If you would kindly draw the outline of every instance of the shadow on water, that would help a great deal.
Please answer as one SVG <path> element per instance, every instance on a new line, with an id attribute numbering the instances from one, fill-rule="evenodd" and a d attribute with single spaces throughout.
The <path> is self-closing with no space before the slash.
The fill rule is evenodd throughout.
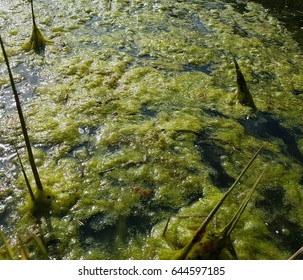
<path id="1" fill-rule="evenodd" d="M 217 145 L 213 142 L 208 140 L 208 136 L 204 133 L 200 133 L 194 143 L 198 150 L 202 158 L 202 162 L 213 169 L 215 171 L 210 173 L 210 177 L 214 185 L 220 188 L 228 188 L 234 182 L 234 178 L 228 175 L 224 168 L 222 164 L 222 159 L 221 161 L 222 156 L 226 155 L 226 151 L 224 148 Z"/>
<path id="2" fill-rule="evenodd" d="M 222 156 L 226 155 L 227 153 L 225 149 L 217 144 L 216 142 L 209 139 L 209 133 L 205 132 L 197 134 L 197 138 L 194 143 L 198 150 L 201 156 L 203 162 L 208 166 L 214 170 L 214 172 L 210 173 L 210 177 L 214 185 L 215 185 L 219 188 L 228 188 L 234 182 L 234 178 L 228 175 L 223 166 L 221 160 Z M 212 118 L 227 118 L 225 115 L 217 111 L 209 109 L 204 109 L 203 113 Z"/>
<path id="3" fill-rule="evenodd" d="M 212 73 L 212 69 L 211 69 L 213 65 L 213 63 L 208 63 L 210 64 L 200 65 L 202 66 L 197 65 L 193 65 L 189 64 L 183 66 L 183 70 L 186 72 L 190 72 L 195 71 L 202 72 L 208 75 L 211 75 Z"/>
<path id="4" fill-rule="evenodd" d="M 276 139 L 282 140 L 284 144 L 281 145 L 281 149 L 284 154 L 293 158 L 301 164 L 303 164 L 303 155 L 299 148 L 296 140 L 296 136 L 303 135 L 302 129 L 298 127 L 287 128 L 283 127 L 280 120 L 276 119 L 272 114 L 260 112 L 255 118 L 242 119 L 237 120 L 244 128 L 247 134 L 263 140 L 270 141 Z M 213 183 L 220 188 L 225 188 L 233 183 L 234 179 L 228 175 L 222 165 L 221 157 L 227 154 L 226 150 L 217 143 L 209 138 L 209 133 L 198 133 L 195 143 L 194 143 L 201 155 L 202 161 L 216 171 L 209 175 Z M 210 110 L 206 110 L 203 112 L 212 117 L 227 118 L 224 114 Z"/>
<path id="5" fill-rule="evenodd" d="M 303 47 L 302 31 L 303 21 L 303 0 L 285 0 L 281 1 L 273 0 L 255 0 L 253 1 L 262 4 L 265 8 L 269 8 L 271 13 L 275 16 L 286 25 L 287 29 L 292 32 L 295 40 Z"/>
<path id="6" fill-rule="evenodd" d="M 266 188 L 259 190 L 263 198 L 256 201 L 256 207 L 262 210 L 266 215 L 265 225 L 275 239 L 285 251 L 296 252 L 302 246 L 303 232 L 299 225 L 289 219 L 292 206 L 285 204 L 287 198 L 284 186 Z M 236 120 L 245 128 L 246 133 L 260 139 L 268 141 L 281 139 L 281 149 L 284 154 L 303 164 L 303 155 L 299 148 L 296 140 L 296 136 L 302 137 L 303 133 L 302 129 L 298 127 L 284 128 L 283 123 L 270 113 L 259 112 L 254 118 L 246 119 L 240 119 Z M 210 133 L 199 134 L 195 143 L 205 164 L 216 170 L 216 172 L 210 175 L 214 185 L 220 188 L 225 188 L 232 184 L 234 179 L 229 176 L 225 171 L 221 161 L 221 156 L 226 155 L 227 151 L 209 138 Z M 210 117 L 227 119 L 228 117 L 221 113 L 213 110 L 204 110 L 204 113 Z M 263 151 L 270 156 L 275 156 L 269 151 Z M 300 182 L 302 185 L 303 176 Z"/>
<path id="7" fill-rule="evenodd" d="M 264 222 L 271 233 L 278 241 L 284 249 L 291 252 L 295 252 L 299 248 L 302 246 L 303 233 L 299 226 L 292 222 L 287 219 L 290 210 L 290 206 L 285 206 L 281 212 L 281 205 L 286 205 L 284 204 L 285 198 L 285 191 L 282 187 L 272 189 L 266 189 L 260 190 L 263 197 L 263 200 L 256 201 L 256 207 L 262 209 L 266 214 L 267 220 Z"/>
<path id="8" fill-rule="evenodd" d="M 93 215 L 88 218 L 82 222 L 83 224 L 80 229 L 80 240 L 83 245 L 88 248 L 95 245 L 97 243 L 103 246 L 107 243 L 107 249 L 111 251 L 115 243 L 119 240 L 126 244 L 132 239 L 136 237 L 138 234 L 142 234 L 147 235 L 150 231 L 152 227 L 150 219 L 147 215 L 141 213 L 134 208 L 132 212 L 129 216 L 111 217 L 111 216 L 101 212 Z"/>
<path id="9" fill-rule="evenodd" d="M 286 149 L 281 148 L 288 154 L 298 161 L 301 164 L 303 164 L 303 155 L 299 149 L 295 136 L 296 135 L 302 135 L 302 132 L 300 128 L 296 128 L 288 129 L 282 126 L 280 121 L 274 118 L 271 114 L 265 113 L 259 113 L 257 117 L 258 118 L 242 119 L 238 121 L 244 126 L 246 133 L 260 139 L 269 140 L 276 138 L 280 139 L 285 143 Z"/>

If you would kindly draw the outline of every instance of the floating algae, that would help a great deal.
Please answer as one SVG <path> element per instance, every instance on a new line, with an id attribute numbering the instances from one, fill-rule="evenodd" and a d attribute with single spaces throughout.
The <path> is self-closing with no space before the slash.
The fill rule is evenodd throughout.
<path id="1" fill-rule="evenodd" d="M 302 90 L 302 51 L 282 24 L 259 5 L 248 2 L 243 12 L 239 13 L 233 5 L 219 1 L 155 1 L 106 1 L 56 1 L 35 2 L 40 22 L 52 31 L 54 43 L 42 58 L 33 54 L 25 56 L 18 47 L 27 37 L 22 27 L 28 20 L 23 1 L 14 1 L 10 9 L 3 11 L 3 36 L 7 39 L 13 70 L 23 61 L 29 69 L 40 75 L 32 99 L 27 101 L 24 108 L 34 153 L 43 185 L 51 189 L 54 197 L 49 216 L 42 217 L 39 224 L 39 234 L 51 258 L 62 259 L 128 259 L 158 259 L 168 247 L 160 237 L 169 216 L 187 216 L 187 219 L 172 218 L 167 236 L 181 247 L 188 241 L 203 215 L 207 215 L 221 197 L 253 152 L 265 141 L 264 151 L 250 171 L 250 176 L 243 179 L 250 186 L 261 171 L 260 166 L 269 165 L 253 203 L 250 203 L 233 232 L 234 246 L 239 259 L 287 259 L 302 246 L 303 225 L 302 210 L 302 165 L 289 146 L 290 139 L 302 154 L 302 95 L 296 94 Z M 17 239 L 19 233 L 30 235 L 37 230 L 36 219 L 30 215 L 30 196 L 25 199 L 26 185 L 20 169 L 13 180 L 8 172 L 0 176 L 2 211 L 0 215 L 1 229 Z M 230 103 L 237 90 L 235 71 L 231 54 L 235 54 L 258 111 L 255 115 L 251 115 L 250 107 Z M 20 131 L 10 128 L 16 116 L 6 105 L 0 108 L 1 142 L 6 145 L 20 141 Z M 246 194 L 239 189 L 228 199 L 217 214 L 218 228 L 226 224 Z M 277 122 L 279 130 L 261 133 L 253 127 L 268 128 L 267 121 Z M 7 77 L 1 64 L 0 73 L 1 90 L 6 94 Z M 27 75 L 18 79 L 20 86 L 20 99 L 25 97 Z M 44 258 L 43 253 L 35 246 L 24 245 L 33 248 L 28 258 Z M 25 170 L 29 168 L 25 154 L 20 154 Z M 280 135 L 278 131 L 287 131 L 291 138 Z M 15 167 L 11 167 L 12 173 L 17 171 Z M 30 184 L 35 179 L 29 176 Z"/>

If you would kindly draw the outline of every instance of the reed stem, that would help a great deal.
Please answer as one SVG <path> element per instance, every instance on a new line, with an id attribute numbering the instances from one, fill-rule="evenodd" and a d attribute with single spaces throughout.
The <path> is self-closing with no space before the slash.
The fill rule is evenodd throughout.
<path id="1" fill-rule="evenodd" d="M 15 85 L 8 58 L 6 53 L 2 39 L 0 34 L 0 42 L 2 50 L 4 56 L 8 71 L 12 89 L 14 96 L 17 109 L 21 125 L 22 131 L 24 138 L 28 154 L 29 160 L 34 177 L 37 187 L 41 192 L 43 189 L 42 185 L 35 162 L 29 138 L 27 131 L 26 125 L 19 98 Z"/>
<path id="2" fill-rule="evenodd" d="M 36 200 L 30 184 L 24 168 L 22 162 L 18 151 L 16 147 L 16 151 L 18 159 L 20 164 L 21 170 L 23 174 L 27 187 L 31 197 L 32 201 L 35 201 Z"/>
<path id="3" fill-rule="evenodd" d="M 36 25 L 35 18 L 34 9 L 33 4 L 33 0 L 29 1 L 31 2 L 31 7 L 32 17 L 33 25 Z"/>

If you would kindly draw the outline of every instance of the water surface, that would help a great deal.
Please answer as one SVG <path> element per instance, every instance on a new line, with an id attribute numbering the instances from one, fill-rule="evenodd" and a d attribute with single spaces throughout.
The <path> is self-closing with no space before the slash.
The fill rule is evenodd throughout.
<path id="1" fill-rule="evenodd" d="M 239 259 L 286 259 L 300 247 L 303 233 L 302 200 L 302 121 L 303 71 L 302 48 L 292 32 L 272 13 L 260 5 L 249 1 L 240 6 L 230 1 L 174 1 L 168 0 L 96 1 L 35 1 L 35 7 L 38 24 L 45 36 L 53 41 L 41 55 L 22 52 L 21 47 L 29 38 L 31 30 L 30 6 L 26 2 L 17 0 L 0 6 L 1 20 L 1 35 L 5 42 L 24 109 L 30 136 L 43 185 L 53 193 L 51 211 L 37 222 L 32 216 L 30 200 L 13 146 L 18 146 L 28 175 L 33 183 L 24 147 L 3 58 L 0 57 L 1 116 L 0 153 L 0 215 L 1 229 L 12 237 L 12 245 L 18 234 L 28 247 L 30 258 L 43 258 L 30 237 L 34 233 L 41 237 L 52 259 L 158 259 L 169 249 L 162 235 L 167 219 L 172 216 L 166 237 L 178 246 L 184 245 L 199 224 L 232 183 L 253 154 L 264 143 L 264 149 L 235 192 L 225 203 L 210 228 L 219 229 L 227 223 L 264 167 L 268 171 L 231 236 Z M 258 108 L 257 113 L 235 101 L 236 83 L 233 55 L 237 59 Z"/>

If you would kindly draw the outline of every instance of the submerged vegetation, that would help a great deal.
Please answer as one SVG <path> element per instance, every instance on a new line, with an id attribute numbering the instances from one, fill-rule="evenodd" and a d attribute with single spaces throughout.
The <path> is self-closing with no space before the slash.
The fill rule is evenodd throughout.
<path id="1" fill-rule="evenodd" d="M 31 39 L 30 47 L 37 46 L 35 51 L 26 53 L 22 50 L 27 34 L 23 27 L 30 17 L 24 1 L 17 0 L 10 4 L 0 5 L 2 34 L 8 54 L 0 58 L 0 127 L 0 227 L 0 258 L 45 259 L 172 259 L 227 258 L 252 259 L 289 259 L 302 245 L 303 231 L 302 202 L 303 130 L 302 109 L 303 77 L 302 50 L 282 24 L 260 5 L 247 1 L 241 9 L 229 2 L 193 0 L 187 1 L 157 0 L 35 1 L 35 8 L 41 26 L 52 33 L 53 44 L 47 48 Z M 264 146 L 258 157 L 253 156 L 254 166 L 238 175 L 248 160 L 260 146 Z M 14 77 L 7 76 L 8 56 Z M 10 84 L 20 104 L 11 99 Z M 257 188 L 264 166 L 268 166 L 261 183 Z M 36 26 L 32 2 L 32 26 Z M 20 131 L 20 111 L 24 116 Z M 246 184 L 238 184 L 241 177 Z M 254 186 L 247 193 L 248 186 Z"/>

